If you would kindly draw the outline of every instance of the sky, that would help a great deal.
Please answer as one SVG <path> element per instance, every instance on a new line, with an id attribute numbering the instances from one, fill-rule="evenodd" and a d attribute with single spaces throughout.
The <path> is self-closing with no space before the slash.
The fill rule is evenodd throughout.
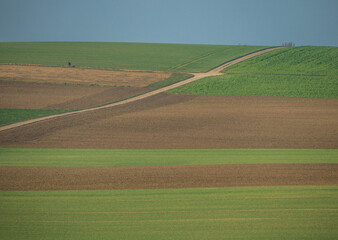
<path id="1" fill-rule="evenodd" d="M 338 46 L 338 0 L 0 0 L 0 41 L 4 42 L 13 41 L 57 41 L 126 42 L 177 43 L 235 45 L 252 45 L 277 46 L 285 42 L 293 42 L 298 46 L 308 45 L 319 46 Z"/>

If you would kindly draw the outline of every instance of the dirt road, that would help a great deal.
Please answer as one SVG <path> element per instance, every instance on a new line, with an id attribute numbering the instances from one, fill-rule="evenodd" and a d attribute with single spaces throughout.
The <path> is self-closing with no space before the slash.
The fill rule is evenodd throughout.
<path id="1" fill-rule="evenodd" d="M 237 63 L 244 61 L 251 58 L 280 48 L 282 47 L 274 47 L 276 48 L 271 48 L 259 51 L 239 58 L 221 65 L 205 73 L 194 74 L 194 77 L 163 88 L 158 89 L 141 95 L 137 96 L 118 102 L 113 103 L 98 107 L 90 108 L 78 111 L 71 112 L 60 114 L 43 117 L 29 120 L 0 127 L 0 132 L 3 131 L 21 126 L 43 121 L 51 119 L 63 117 L 86 112 L 94 111 L 102 109 L 109 108 L 144 99 L 167 91 L 181 86 L 206 77 L 220 75 L 222 70 Z"/>

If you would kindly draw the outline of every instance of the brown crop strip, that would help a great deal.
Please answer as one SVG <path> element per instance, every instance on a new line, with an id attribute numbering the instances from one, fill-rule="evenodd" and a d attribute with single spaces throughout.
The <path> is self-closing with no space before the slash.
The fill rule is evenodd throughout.
<path id="1" fill-rule="evenodd" d="M 158 166 L 136 167 L 23 167 L 0 167 L 0 190 L 72 190 L 139 189 L 180 188 L 217 187 L 256 186 L 297 185 L 338 185 L 338 164 L 235 164 L 233 165 L 204 165 L 182 166 Z"/>

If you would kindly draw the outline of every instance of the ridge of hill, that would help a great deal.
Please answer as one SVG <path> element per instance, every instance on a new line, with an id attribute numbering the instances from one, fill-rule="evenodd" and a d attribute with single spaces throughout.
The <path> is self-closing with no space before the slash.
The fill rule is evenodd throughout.
<path id="1" fill-rule="evenodd" d="M 244 55 L 266 48 L 262 46 L 240 46 L 218 45 L 177 44 L 139 43 L 119 43 L 97 42 L 0 42 L 0 63 L 21 64 L 32 64 L 49 65 L 66 66 L 69 61 L 72 65 L 84 67 L 144 70 L 164 70 L 194 72 L 205 72 L 212 68 L 225 62 Z"/>

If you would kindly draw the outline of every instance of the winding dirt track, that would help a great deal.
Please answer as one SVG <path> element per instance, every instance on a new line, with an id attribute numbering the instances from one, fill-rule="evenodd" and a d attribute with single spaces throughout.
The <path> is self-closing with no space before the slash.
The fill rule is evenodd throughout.
<path id="1" fill-rule="evenodd" d="M 273 47 L 275 48 L 270 48 L 259 51 L 239 58 L 221 65 L 205 73 L 194 74 L 194 77 L 163 88 L 158 89 L 141 95 L 137 96 L 118 102 L 113 103 L 98 107 L 90 108 L 78 111 L 48 116 L 34 119 L 12 124 L 7 125 L 0 128 L 0 132 L 3 131 L 30 124 L 47 120 L 52 119 L 63 117 L 71 115 L 109 108 L 125 104 L 147 98 L 167 91 L 181 86 L 206 77 L 220 75 L 222 74 L 221 71 L 226 68 L 235 64 L 246 60 L 265 53 L 281 48 L 282 47 Z"/>

